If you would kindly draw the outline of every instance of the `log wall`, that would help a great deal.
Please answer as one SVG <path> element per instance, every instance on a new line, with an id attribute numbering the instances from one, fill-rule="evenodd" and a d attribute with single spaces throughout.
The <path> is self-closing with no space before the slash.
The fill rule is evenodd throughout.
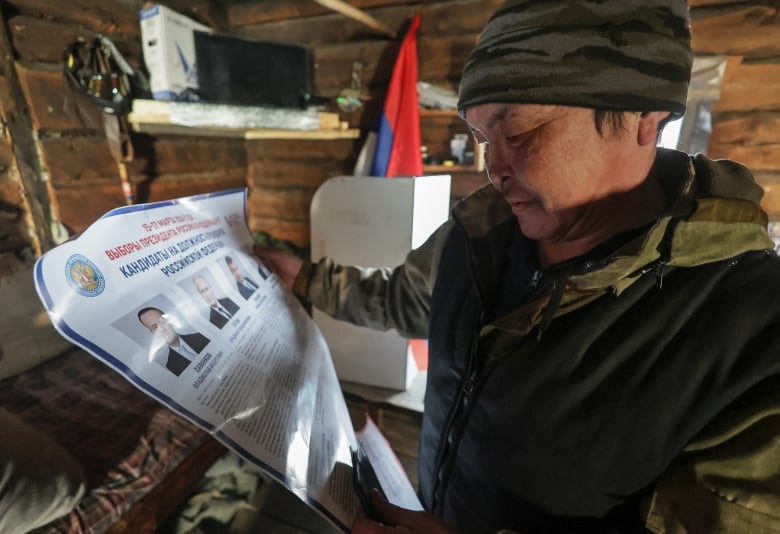
<path id="1" fill-rule="evenodd" d="M 763 206 L 772 221 L 780 221 L 780 18 L 778 2 L 725 2 L 716 0 L 689 0 L 693 22 L 693 48 L 698 55 L 719 54 L 729 56 L 719 98 L 713 107 L 712 132 L 707 154 L 715 158 L 730 158 L 743 163 L 753 170 L 757 180 L 765 189 Z"/>
<path id="2" fill-rule="evenodd" d="M 450 89 L 455 89 L 467 54 L 490 15 L 500 1 L 466 0 L 435 2 L 416 2 L 408 0 L 350 0 L 351 5 L 362 9 L 397 32 L 397 38 L 386 36 L 308 0 L 267 0 L 262 2 L 236 4 L 228 9 L 227 20 L 232 32 L 246 38 L 288 42 L 308 47 L 312 50 L 314 69 L 314 93 L 333 102 L 344 89 L 350 88 L 353 65 L 359 61 L 362 108 L 355 112 L 341 112 L 341 119 L 366 133 L 373 126 L 382 104 L 399 46 L 409 20 L 417 12 L 422 17 L 418 34 L 419 79 Z M 327 178 L 341 174 L 350 174 L 362 142 L 363 138 L 357 141 L 289 142 L 252 142 L 248 144 L 248 179 L 252 191 L 249 208 L 252 228 L 265 228 L 273 234 L 300 244 L 309 244 L 309 207 L 314 191 Z M 467 132 L 465 125 L 456 115 L 422 115 L 423 140 L 431 153 L 443 158 L 449 156 L 449 140 L 455 132 Z M 461 169 L 453 176 L 453 199 L 460 198 L 486 181 L 481 173 Z"/>
<path id="3" fill-rule="evenodd" d="M 123 204 L 118 172 L 106 144 L 101 111 L 68 86 L 62 74 L 62 54 L 68 42 L 106 33 L 135 67 L 142 65 L 138 15 L 143 0 L 69 0 L 4 0 L 0 5 L 3 23 L 0 45 L 0 109 L 3 121 L 0 131 L 0 252 L 28 250 L 37 255 L 61 238 L 60 224 L 73 234 L 108 210 Z M 393 39 L 308 0 L 267 0 L 248 2 L 164 0 L 164 4 L 220 31 L 256 39 L 275 40 L 311 47 L 314 60 L 314 93 L 333 102 L 350 85 L 354 63 L 361 63 L 361 110 L 341 113 L 342 120 L 366 133 L 377 117 L 406 24 L 413 13 L 420 13 L 422 23 L 418 33 L 419 79 L 454 90 L 467 53 L 500 0 L 454 0 L 427 2 L 411 0 L 349 0 L 397 32 Z M 150 201 L 247 185 L 250 191 L 248 208 L 251 227 L 302 247 L 309 245 L 308 208 L 315 188 L 330 177 L 350 173 L 363 140 L 243 140 L 223 138 L 133 134 L 136 157 L 129 169 L 137 201 Z M 695 51 L 700 54 L 723 54 L 730 56 L 721 96 L 714 109 L 710 156 L 735 158 L 752 168 L 766 191 L 764 205 L 773 220 L 780 220 L 780 75 L 780 26 L 777 2 L 740 2 L 716 0 L 690 0 Z M 422 114 L 423 141 L 431 155 L 443 160 L 449 156 L 449 138 L 467 129 L 454 114 Z M 473 169 L 453 167 L 453 199 L 460 198 L 486 181 Z"/>

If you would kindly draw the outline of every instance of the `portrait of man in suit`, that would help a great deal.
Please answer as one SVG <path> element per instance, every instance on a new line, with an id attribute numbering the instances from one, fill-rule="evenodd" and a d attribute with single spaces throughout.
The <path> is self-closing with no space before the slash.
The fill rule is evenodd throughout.
<path id="1" fill-rule="evenodd" d="M 184 334 L 178 333 L 174 328 L 170 316 L 160 309 L 153 307 L 145 307 L 138 311 L 138 319 L 154 336 L 153 346 L 156 350 L 167 345 L 168 351 L 165 366 L 170 371 L 177 376 L 181 374 L 206 346 L 210 340 L 202 334 L 196 332 Z"/>
<path id="2" fill-rule="evenodd" d="M 211 286 L 204 276 L 200 275 L 195 275 L 192 280 L 198 292 L 203 299 L 209 306 L 209 318 L 210 322 L 220 329 L 238 312 L 239 306 L 228 297 L 217 298 Z"/>
<path id="3" fill-rule="evenodd" d="M 236 282 L 237 289 L 243 298 L 247 299 L 256 291 L 259 286 L 252 280 L 244 276 L 237 262 L 231 256 L 226 256 L 225 259 L 227 265 Z"/>

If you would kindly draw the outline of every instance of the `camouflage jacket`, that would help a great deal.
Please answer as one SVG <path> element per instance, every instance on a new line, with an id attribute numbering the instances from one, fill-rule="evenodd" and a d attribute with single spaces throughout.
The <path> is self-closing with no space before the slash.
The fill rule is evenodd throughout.
<path id="1" fill-rule="evenodd" d="M 430 358 L 419 462 L 420 497 L 426 507 L 463 532 L 780 532 L 780 298 L 780 261 L 766 232 L 766 217 L 758 204 L 762 193 L 747 170 L 735 163 L 659 149 L 656 167 L 671 190 L 669 206 L 652 225 L 625 237 L 616 248 L 551 267 L 533 276 L 534 290 L 514 306 L 499 305 L 511 243 L 525 243 L 502 198 L 487 186 L 454 207 L 452 218 L 394 269 L 367 269 L 339 266 L 329 259 L 306 265 L 296 283 L 296 292 L 331 316 L 379 329 L 395 328 L 404 336 L 429 338 Z"/>

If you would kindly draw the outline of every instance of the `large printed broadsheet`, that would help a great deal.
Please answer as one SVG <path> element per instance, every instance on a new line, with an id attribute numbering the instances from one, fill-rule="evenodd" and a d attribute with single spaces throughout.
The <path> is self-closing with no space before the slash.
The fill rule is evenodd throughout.
<path id="1" fill-rule="evenodd" d="M 273 274 L 251 254 L 253 241 L 245 219 L 245 190 L 241 189 L 163 202 L 119 208 L 108 213 L 74 239 L 55 248 L 41 257 L 35 266 L 36 288 L 55 326 L 62 335 L 114 368 L 140 389 L 204 429 L 245 458 L 259 466 L 342 530 L 348 530 L 359 505 L 353 486 L 352 453 L 359 448 L 325 341 L 306 312 Z M 410 485 L 402 490 L 406 497 L 390 498 L 397 502 L 409 498 Z M 360 441 L 371 438 L 370 431 Z"/>

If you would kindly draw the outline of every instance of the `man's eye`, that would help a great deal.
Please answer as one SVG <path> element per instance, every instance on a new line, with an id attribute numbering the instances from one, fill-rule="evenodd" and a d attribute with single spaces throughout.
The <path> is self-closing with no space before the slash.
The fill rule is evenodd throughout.
<path id="1" fill-rule="evenodd" d="M 507 142 L 516 145 L 521 144 L 528 140 L 531 136 L 532 132 L 525 132 L 516 135 L 508 136 L 507 138 Z"/>

